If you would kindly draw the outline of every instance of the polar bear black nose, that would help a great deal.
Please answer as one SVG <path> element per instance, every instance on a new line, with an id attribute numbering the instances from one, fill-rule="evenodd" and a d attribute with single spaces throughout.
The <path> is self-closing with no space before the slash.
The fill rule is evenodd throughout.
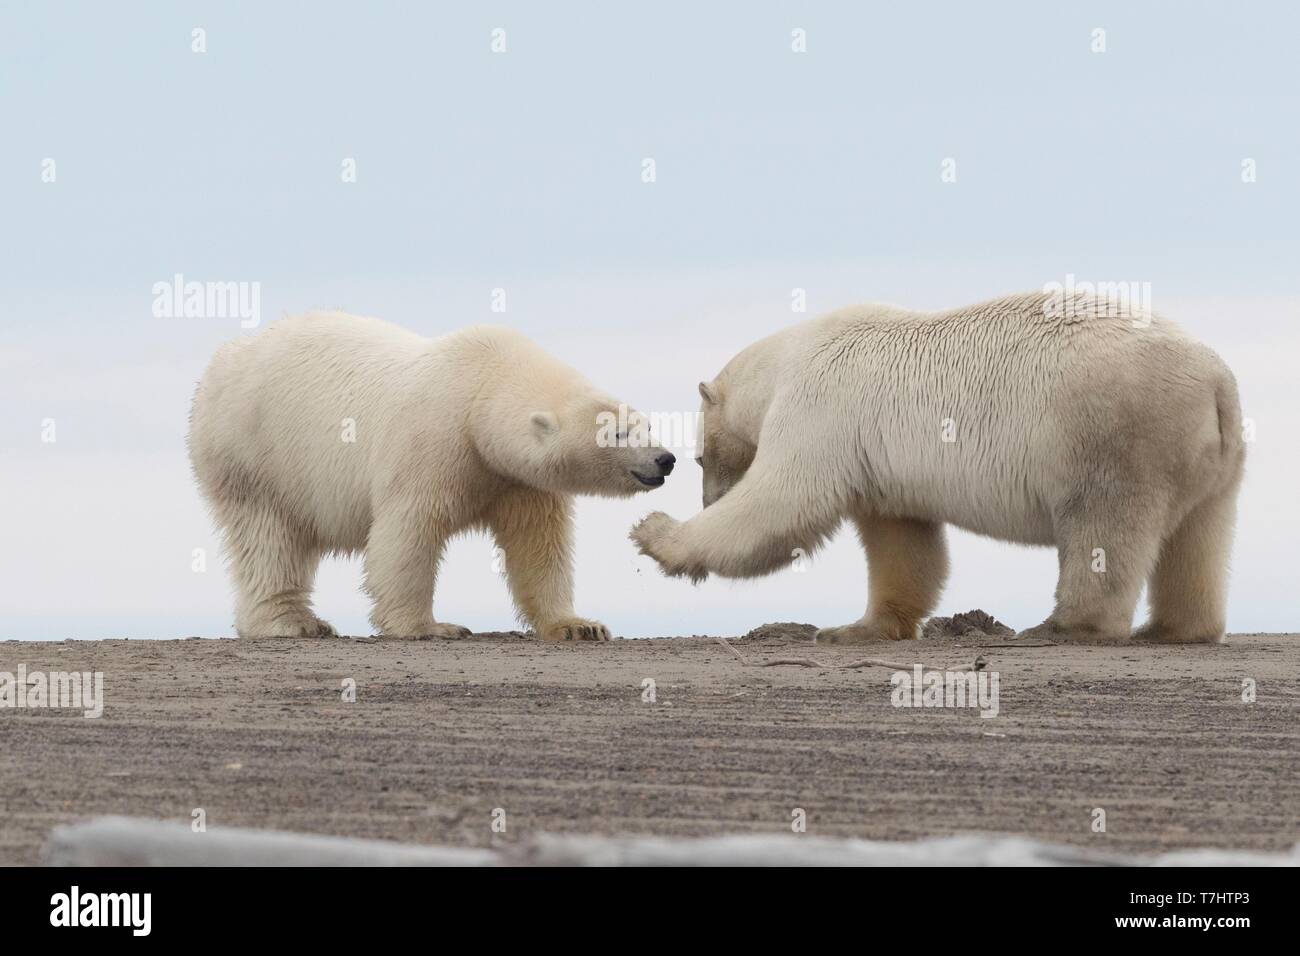
<path id="1" fill-rule="evenodd" d="M 676 459 L 672 453 L 666 452 L 655 459 L 656 463 L 662 472 L 666 475 L 671 473 L 674 467 Z"/>

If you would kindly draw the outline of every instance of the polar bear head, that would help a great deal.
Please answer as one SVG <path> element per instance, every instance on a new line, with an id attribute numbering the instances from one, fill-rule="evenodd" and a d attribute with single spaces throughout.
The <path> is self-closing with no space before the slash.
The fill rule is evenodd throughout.
<path id="1" fill-rule="evenodd" d="M 568 493 L 621 497 L 661 486 L 675 466 L 675 456 L 663 448 L 651 433 L 648 417 L 605 395 L 578 393 L 556 407 L 534 410 L 529 417 L 529 426 L 542 467 L 537 470 L 547 488 Z"/>
<path id="2" fill-rule="evenodd" d="M 742 478 L 752 463 L 756 452 L 756 446 L 741 435 L 727 414 L 726 391 L 721 379 L 710 383 L 703 382 L 698 385 L 702 401 L 700 421 L 696 441 L 696 460 L 703 470 L 703 505 L 705 509 L 725 494 Z"/>

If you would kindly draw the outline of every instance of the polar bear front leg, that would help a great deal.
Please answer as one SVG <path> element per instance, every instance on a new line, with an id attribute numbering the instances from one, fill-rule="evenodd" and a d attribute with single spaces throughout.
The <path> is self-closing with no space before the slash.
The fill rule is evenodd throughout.
<path id="1" fill-rule="evenodd" d="M 698 584 L 712 574 L 730 578 L 751 578 L 770 574 L 813 552 L 844 518 L 848 505 L 834 488 L 846 486 L 836 476 L 810 470 L 807 463 L 817 460 L 828 435 L 821 429 L 806 425 L 826 420 L 815 411 L 796 408 L 781 415 L 775 405 L 770 411 L 754 461 L 734 487 L 691 519 L 682 523 L 661 512 L 650 513 L 629 534 L 641 553 L 654 558 L 665 575 L 687 577 Z"/>
<path id="2" fill-rule="evenodd" d="M 756 578 L 787 567 L 799 557 L 812 553 L 844 516 L 840 505 L 797 467 L 786 468 L 781 457 L 766 455 L 762 446 L 750 470 L 732 490 L 688 521 L 680 522 L 661 512 L 650 513 L 634 526 L 629 536 L 641 553 L 655 559 L 664 575 L 688 578 L 697 584 L 713 574 L 729 578 Z"/>
<path id="3" fill-rule="evenodd" d="M 866 612 L 860 620 L 847 625 L 821 629 L 816 636 L 817 643 L 836 644 L 857 644 L 880 640 L 909 640 L 919 638 L 921 622 L 934 610 L 947 577 L 948 561 L 943 524 L 935 522 L 857 514 L 853 518 L 867 556 L 869 601 Z"/>
<path id="4" fill-rule="evenodd" d="M 365 589 L 373 601 L 371 621 L 376 630 L 385 637 L 416 639 L 468 637 L 471 631 L 463 626 L 435 622 L 432 612 L 432 602 L 438 566 L 450 531 L 433 523 L 416 508 L 390 503 L 378 511 L 369 533 L 365 561 Z"/>
<path id="5" fill-rule="evenodd" d="M 610 639 L 609 629 L 599 622 L 578 617 L 573 612 L 572 502 L 569 496 L 517 486 L 502 494 L 493 505 L 487 520 L 497 543 L 504 553 L 507 581 L 520 617 L 533 627 L 539 639 L 552 641 L 575 640 L 606 641 Z"/>

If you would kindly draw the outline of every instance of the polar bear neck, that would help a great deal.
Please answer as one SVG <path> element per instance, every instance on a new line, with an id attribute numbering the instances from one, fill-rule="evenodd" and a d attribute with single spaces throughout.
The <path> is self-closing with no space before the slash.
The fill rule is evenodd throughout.
<path id="1" fill-rule="evenodd" d="M 780 383 L 785 379 L 793 356 L 792 339 L 803 325 L 797 325 L 760 340 L 737 354 L 718 376 L 717 382 L 722 396 L 723 413 L 728 431 L 753 445 L 757 445 L 761 428 Z"/>

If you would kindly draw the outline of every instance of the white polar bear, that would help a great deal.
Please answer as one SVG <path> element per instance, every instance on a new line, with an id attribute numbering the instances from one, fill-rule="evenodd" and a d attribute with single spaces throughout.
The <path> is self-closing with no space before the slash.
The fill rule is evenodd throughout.
<path id="1" fill-rule="evenodd" d="M 1117 643 L 1128 638 L 1143 581 L 1150 581 L 1151 620 L 1135 637 L 1162 642 L 1216 642 L 1225 632 L 1226 575 L 1244 452 L 1236 381 L 1219 357 L 1165 320 L 1095 297 L 1027 294 L 931 315 L 874 305 L 851 308 L 789 328 L 743 350 L 713 382 L 700 384 L 704 414 L 700 429 L 705 511 L 683 524 L 656 512 L 634 527 L 632 539 L 670 575 L 748 577 L 769 573 L 815 547 L 847 517 L 856 525 L 869 561 L 868 607 L 859 622 L 818 632 L 818 640 L 834 643 L 913 638 L 936 603 L 948 571 L 943 524 L 1018 543 L 1057 546 L 1060 561 L 1055 610 L 1032 635 L 1052 639 Z"/>
<path id="2" fill-rule="evenodd" d="M 197 388 L 188 439 L 194 472 L 223 533 L 238 591 L 236 630 L 242 636 L 326 636 L 334 630 L 311 611 L 309 597 L 318 563 L 324 554 L 365 552 L 365 587 L 373 601 L 372 623 L 384 635 L 405 637 L 462 636 L 467 629 L 433 621 L 432 602 L 437 566 L 447 539 L 464 529 L 488 528 L 503 551 L 509 587 L 520 616 L 544 639 L 609 639 L 604 624 L 576 617 L 572 608 L 572 494 L 623 496 L 662 485 L 675 459 L 650 439 L 646 419 L 605 395 L 517 332 L 478 326 L 432 341 L 376 319 L 327 312 L 282 320 L 257 336 L 231 342 L 219 350 Z"/>

